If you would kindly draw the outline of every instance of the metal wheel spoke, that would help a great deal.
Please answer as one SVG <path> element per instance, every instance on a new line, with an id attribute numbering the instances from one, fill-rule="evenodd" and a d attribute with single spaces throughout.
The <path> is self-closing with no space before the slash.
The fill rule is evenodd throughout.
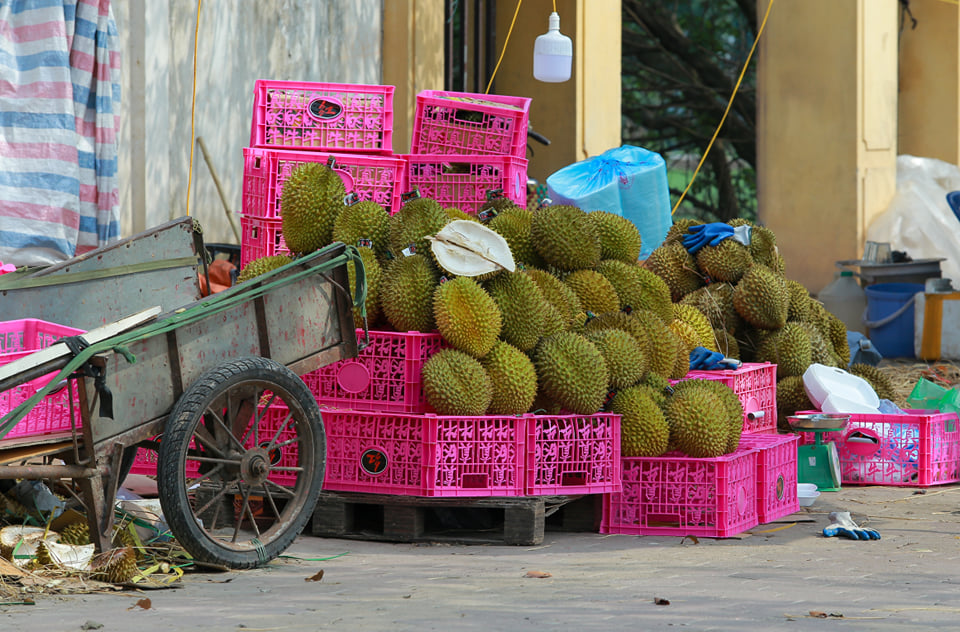
<path id="1" fill-rule="evenodd" d="M 231 542 L 235 544 L 243 521 L 245 512 L 249 517 L 257 537 L 261 535 L 249 502 L 251 488 L 244 489 L 242 484 L 237 484 L 243 496 L 240 515 L 236 522 L 233 535 Z"/>
<path id="2" fill-rule="evenodd" d="M 264 486 L 263 492 L 268 501 L 271 508 L 276 519 L 276 520 L 280 520 L 281 516 L 271 493 L 268 487 Z"/>
<path id="3" fill-rule="evenodd" d="M 295 498 L 296 494 L 295 490 L 280 485 L 269 479 L 265 481 L 264 487 L 271 487 L 282 494 L 291 498 Z"/>
<path id="4" fill-rule="evenodd" d="M 301 437 L 297 436 L 278 444 L 272 443 L 265 447 L 269 450 L 281 448 L 291 445 L 301 443 Z"/>
<path id="5" fill-rule="evenodd" d="M 208 430 L 202 423 L 198 423 L 194 432 L 194 438 L 199 444 L 220 456 L 224 456 L 223 452 L 218 444 L 215 437 L 210 435 Z"/>
<path id="6" fill-rule="evenodd" d="M 282 433 L 287 429 L 290 424 L 290 422 L 294 420 L 292 412 L 289 412 L 277 429 L 267 448 L 270 449 L 276 447 L 282 447 L 292 442 L 299 442 L 299 436 L 292 440 L 278 446 L 276 443 L 279 439 Z"/>
<path id="7" fill-rule="evenodd" d="M 270 471 L 287 472 L 301 472 L 305 470 L 305 468 L 301 466 L 272 466 Z"/>
<path id="8" fill-rule="evenodd" d="M 234 435 L 229 427 L 221 416 L 213 410 L 207 412 L 215 419 L 216 427 L 221 428 L 230 442 L 232 442 L 236 448 L 242 451 L 246 450 L 245 446 Z"/>
<path id="9" fill-rule="evenodd" d="M 194 514 L 202 514 L 206 512 L 214 502 L 216 502 L 222 498 L 227 492 L 228 485 L 224 482 L 219 492 L 210 500 L 206 504 L 199 508 L 194 510 Z"/>
<path id="10" fill-rule="evenodd" d="M 188 489 L 194 488 L 202 483 L 207 480 L 211 480 L 212 475 L 218 472 L 223 469 L 223 464 L 219 464 L 211 470 L 200 477 L 196 479 L 187 479 Z"/>

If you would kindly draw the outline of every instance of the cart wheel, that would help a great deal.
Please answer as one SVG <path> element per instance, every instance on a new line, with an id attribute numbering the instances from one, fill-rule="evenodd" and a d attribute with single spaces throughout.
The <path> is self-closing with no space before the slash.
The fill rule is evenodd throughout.
<path id="1" fill-rule="evenodd" d="M 236 568 L 249 568 L 265 564 L 285 550 L 308 523 L 324 478 L 325 458 L 325 435 L 318 405 L 305 384 L 291 371 L 275 361 L 260 357 L 248 357 L 226 363 L 200 376 L 177 401 L 169 416 L 158 453 L 158 493 L 164 516 L 178 542 L 199 561 Z"/>

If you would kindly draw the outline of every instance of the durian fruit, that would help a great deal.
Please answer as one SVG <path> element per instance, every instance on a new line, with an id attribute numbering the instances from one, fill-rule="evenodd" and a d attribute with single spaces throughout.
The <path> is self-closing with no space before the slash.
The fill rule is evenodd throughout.
<path id="1" fill-rule="evenodd" d="M 789 298 L 785 278 L 765 266 L 756 263 L 744 275 L 734 288 L 733 303 L 738 314 L 751 325 L 761 329 L 775 330 L 783 327 L 787 320 L 788 304 Z"/>
<path id="2" fill-rule="evenodd" d="M 547 301 L 536 282 L 528 275 L 520 271 L 501 274 L 487 283 L 486 288 L 502 314 L 502 325 L 500 337 L 523 352 L 532 350 L 543 334 L 547 312 L 553 308 Z"/>
<path id="3" fill-rule="evenodd" d="M 486 414 L 501 414 L 514 415 L 526 413 L 533 404 L 537 393 L 537 376 L 533 363 L 525 353 L 505 341 L 498 341 L 480 362 L 490 378 L 492 389 L 492 398 Z"/>
<path id="4" fill-rule="evenodd" d="M 894 401 L 896 394 L 893 384 L 888 375 L 878 368 L 869 364 L 861 363 L 851 364 L 848 370 L 849 372 L 866 380 L 873 388 L 879 398 Z"/>
<path id="5" fill-rule="evenodd" d="M 603 329 L 586 334 L 587 338 L 594 343 L 602 355 L 609 374 L 608 388 L 612 390 L 620 390 L 636 384 L 645 376 L 648 369 L 648 362 L 646 353 L 643 346 L 630 334 L 620 329 Z"/>
<path id="6" fill-rule="evenodd" d="M 720 352 L 727 358 L 741 359 L 739 345 L 735 337 L 730 333 L 722 329 L 713 329 L 713 339 L 716 343 L 716 348 L 712 350 Z"/>
<path id="7" fill-rule="evenodd" d="M 593 222 L 587 218 L 587 213 L 578 207 L 566 205 L 546 206 L 534 212 L 531 228 L 531 237 L 534 247 L 540 256 L 550 265 L 565 271 L 593 268 L 599 263 L 601 256 L 601 247 L 600 240 Z"/>
<path id="8" fill-rule="evenodd" d="M 433 262 L 426 255 L 417 254 L 392 260 L 383 272 L 380 287 L 380 305 L 383 313 L 390 325 L 400 332 L 412 331 L 429 332 L 435 328 L 433 301 L 434 291 L 440 279 L 440 274 Z"/>
<path id="9" fill-rule="evenodd" d="M 623 457 L 656 457 L 666 453 L 670 436 L 670 429 L 662 410 L 651 394 L 651 389 L 643 386 L 635 386 L 618 392 L 611 401 L 610 411 L 621 416 L 621 453 Z"/>
<path id="10" fill-rule="evenodd" d="M 656 373 L 666 378 L 673 377 L 678 365 L 677 358 L 679 350 L 679 342 L 668 326 L 663 323 L 656 314 L 647 310 L 638 310 L 632 314 L 641 324 L 646 335 L 647 344 L 650 360 L 649 371 Z M 686 365 L 689 369 L 689 356 Z"/>
<path id="11" fill-rule="evenodd" d="M 283 184 L 280 202 L 281 228 L 285 243 L 291 252 L 298 254 L 310 253 L 331 243 L 334 224 L 338 215 L 345 207 L 343 201 L 346 192 L 343 180 L 338 173 L 323 163 L 315 162 L 306 162 L 295 167 Z"/>
<path id="12" fill-rule="evenodd" d="M 382 275 L 382 271 L 373 248 L 360 246 L 357 250 L 363 265 L 367 290 L 365 304 L 364 304 L 368 326 L 375 324 L 380 316 L 379 292 Z M 350 291 L 350 297 L 354 296 L 356 289 L 356 273 L 354 261 L 348 261 L 347 266 Z M 360 307 L 353 306 L 353 313 L 355 324 L 359 327 L 364 323 Z"/>
<path id="13" fill-rule="evenodd" d="M 695 257 L 698 268 L 713 282 L 724 282 L 737 283 L 745 273 L 754 263 L 748 247 L 732 239 L 727 239 L 722 241 L 716 246 L 707 245 L 699 249 Z"/>
<path id="14" fill-rule="evenodd" d="M 683 380 L 674 385 L 674 392 L 667 400 L 665 407 L 665 416 L 669 424 L 671 445 L 689 456 L 697 458 L 708 458 L 721 456 L 727 452 L 730 426 L 727 409 L 722 400 L 711 388 L 703 386 L 704 380 Z"/>
<path id="15" fill-rule="evenodd" d="M 675 302 L 705 284 L 693 257 L 684 247 L 680 241 L 673 241 L 662 245 L 653 251 L 643 265 L 663 279 L 671 291 L 672 300 Z"/>
<path id="16" fill-rule="evenodd" d="M 811 351 L 811 362 L 841 368 L 845 368 L 841 364 L 831 344 L 814 324 L 806 322 L 797 323 L 806 333 L 810 341 Z"/>
<path id="17" fill-rule="evenodd" d="M 677 350 L 675 363 L 670 375 L 671 379 L 681 379 L 690 371 L 690 354 L 697 346 L 701 346 L 698 334 L 692 326 L 684 321 L 675 319 L 667 325 L 669 330 L 673 333 L 677 341 Z"/>
<path id="18" fill-rule="evenodd" d="M 477 358 L 485 356 L 491 349 L 499 337 L 503 322 L 501 311 L 492 297 L 480 284 L 470 277 L 458 277 L 440 284 L 436 289 L 432 300 L 435 322 L 438 330 L 445 341 L 453 347 Z"/>
<path id="19" fill-rule="evenodd" d="M 607 394 L 608 372 L 602 355 L 595 345 L 583 336 L 569 332 L 562 332 L 542 339 L 534 351 L 533 358 L 538 377 L 538 387 L 543 396 L 554 401 L 564 410 L 579 414 L 593 414 L 601 409 Z"/>
<path id="20" fill-rule="evenodd" d="M 91 544 L 89 525 L 85 522 L 75 522 L 68 525 L 62 529 L 59 540 L 66 544 L 81 545 Z"/>
<path id="21" fill-rule="evenodd" d="M 622 310 L 646 309 L 657 313 L 665 323 L 673 319 L 673 312 L 670 289 L 662 279 L 647 269 L 634 265 L 629 265 L 619 260 L 605 259 L 598 264 L 596 271 L 605 277 L 613 287 L 619 299 L 619 307 Z"/>
<path id="22" fill-rule="evenodd" d="M 608 259 L 617 260 L 632 264 L 638 260 L 642 244 L 641 236 L 637 227 L 629 220 L 619 215 L 604 211 L 595 210 L 586 215 L 594 226 L 600 241 L 601 249 L 601 259 Z"/>
<path id="23" fill-rule="evenodd" d="M 752 226 L 749 249 L 753 260 L 757 263 L 767 266 L 782 274 L 782 258 L 777 247 L 775 234 L 770 229 L 760 226 Z"/>
<path id="24" fill-rule="evenodd" d="M 43 528 L 21 525 L 12 525 L 0 529 L 0 556 L 12 562 L 19 568 L 26 568 L 36 556 L 38 545 L 43 541 L 57 541 L 58 533 Z"/>
<path id="25" fill-rule="evenodd" d="M 241 283 L 281 267 L 293 261 L 291 257 L 284 255 L 274 255 L 272 256 L 260 257 L 249 262 L 243 267 L 238 277 L 237 283 Z"/>
<path id="26" fill-rule="evenodd" d="M 649 371 L 646 376 L 641 380 L 639 386 L 645 388 L 660 408 L 664 408 L 668 399 L 674 392 L 673 386 L 669 380 L 658 374 Z"/>
<path id="27" fill-rule="evenodd" d="M 533 219 L 533 211 L 515 207 L 503 209 L 485 225 L 505 238 L 508 244 L 516 262 L 528 268 L 532 267 L 541 268 L 545 267 L 546 263 L 534 247 L 531 235 L 531 230 Z"/>
<path id="28" fill-rule="evenodd" d="M 421 374 L 425 398 L 428 404 L 440 415 L 467 415 L 472 416 L 483 415 L 490 406 L 493 395 L 493 388 L 488 374 L 478 360 L 463 352 L 455 349 L 442 349 L 429 358 L 423 365 Z"/>
<path id="29" fill-rule="evenodd" d="M 598 314 L 617 311 L 620 307 L 620 300 L 614 287 L 609 280 L 600 273 L 594 270 L 583 269 L 572 272 L 565 278 L 564 282 L 576 295 L 582 309 Z"/>
<path id="30" fill-rule="evenodd" d="M 130 548 L 116 548 L 94 556 L 91 561 L 90 567 L 93 579 L 110 583 L 121 584 L 128 582 L 139 574 L 134 550 Z"/>
<path id="31" fill-rule="evenodd" d="M 445 207 L 443 210 L 451 220 L 462 220 L 480 222 L 476 215 L 467 213 L 461 209 L 456 207 Z"/>
<path id="32" fill-rule="evenodd" d="M 744 322 L 735 309 L 733 301 L 734 286 L 728 283 L 715 283 L 698 289 L 683 297 L 679 303 L 694 306 L 708 318 L 713 328 L 722 329 L 735 334 Z"/>
<path id="33" fill-rule="evenodd" d="M 778 380 L 776 386 L 777 422 L 778 430 L 787 433 L 793 432 L 786 418 L 800 411 L 808 411 L 816 408 L 810 400 L 803 385 L 802 376 L 788 376 Z"/>
<path id="34" fill-rule="evenodd" d="M 35 560 L 37 565 L 47 568 L 65 568 L 82 571 L 88 570 L 95 552 L 95 547 L 92 543 L 78 545 L 61 542 L 49 538 L 38 543 Z"/>
<path id="35" fill-rule="evenodd" d="M 535 282 L 546 300 L 558 313 L 565 329 L 569 329 L 577 318 L 578 314 L 583 311 L 576 294 L 565 284 L 556 277 L 542 270 L 534 268 L 527 268 L 524 272 Z"/>
<path id="36" fill-rule="evenodd" d="M 732 453 L 738 448 L 743 428 L 745 411 L 739 397 L 734 390 L 722 382 L 713 380 L 701 380 L 701 387 L 711 391 L 722 401 L 725 411 L 725 417 L 728 428 L 728 436 L 725 453 Z"/>
<path id="37" fill-rule="evenodd" d="M 777 378 L 802 375 L 812 362 L 812 350 L 810 338 L 800 323 L 789 322 L 781 329 L 771 332 L 761 341 L 756 354 L 757 360 L 775 363 L 777 367 Z"/>
<path id="38" fill-rule="evenodd" d="M 335 219 L 332 231 L 332 241 L 339 241 L 349 245 L 357 246 L 361 240 L 369 240 L 377 258 L 382 259 L 389 246 L 389 233 L 390 217 L 388 212 L 382 206 L 371 200 L 365 200 L 344 207 Z"/>
<path id="39" fill-rule="evenodd" d="M 513 272 L 516 268 L 514 260 L 508 244 L 504 238 L 481 223 L 462 220 L 451 220 L 435 234 L 425 236 L 431 244 L 430 249 L 435 260 L 441 269 L 455 276 L 470 276 L 479 281 L 490 278 L 504 271 Z"/>
<path id="40" fill-rule="evenodd" d="M 687 218 L 676 218 L 668 231 L 663 243 L 682 242 L 683 237 L 687 235 L 690 227 L 696 225 L 700 225 L 704 223 L 700 220 Z"/>
<path id="41" fill-rule="evenodd" d="M 673 304 L 673 316 L 675 320 L 681 321 L 689 325 L 694 331 L 697 337 L 695 346 L 702 346 L 712 351 L 718 351 L 717 344 L 712 326 L 706 316 L 693 306 L 681 303 Z"/>
<path id="42" fill-rule="evenodd" d="M 811 319 L 811 297 L 805 286 L 795 280 L 787 279 L 786 281 L 788 293 L 788 320 L 800 322 L 809 322 Z"/>
<path id="43" fill-rule="evenodd" d="M 402 258 L 404 250 L 413 244 L 417 254 L 428 255 L 431 245 L 427 235 L 434 235 L 442 229 L 450 220 L 440 204 L 435 200 L 428 198 L 417 198 L 407 202 L 390 218 L 389 235 L 389 245 L 390 251 L 395 258 Z"/>

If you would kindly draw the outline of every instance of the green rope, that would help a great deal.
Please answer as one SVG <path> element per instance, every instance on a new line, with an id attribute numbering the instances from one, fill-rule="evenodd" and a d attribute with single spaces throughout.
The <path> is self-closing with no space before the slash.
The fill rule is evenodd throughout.
<path id="1" fill-rule="evenodd" d="M 194 323 L 243 303 L 256 299 L 279 287 L 285 286 L 308 276 L 329 270 L 353 261 L 355 265 L 356 285 L 354 295 L 354 305 L 359 308 L 364 316 L 367 289 L 362 259 L 354 246 L 346 246 L 344 253 L 318 266 L 306 266 L 290 275 L 272 281 L 268 280 L 289 270 L 301 267 L 303 263 L 321 255 L 329 249 L 340 244 L 333 245 L 257 277 L 263 279 L 258 285 L 246 288 L 241 284 L 182 310 L 165 319 L 151 323 L 88 346 L 68 361 L 65 367 L 43 388 L 0 419 L 0 439 L 6 436 L 26 414 L 30 412 L 42 399 L 95 355 L 112 350 L 123 355 L 131 364 L 137 360 L 125 346 L 129 344 L 172 331 L 182 326 Z"/>
<path id="2" fill-rule="evenodd" d="M 344 552 L 333 556 L 328 557 L 318 558 L 305 558 L 297 556 L 291 555 L 279 555 L 278 557 L 285 559 L 291 559 L 295 560 L 312 562 L 327 561 L 339 558 L 349 554 L 349 550 Z"/>

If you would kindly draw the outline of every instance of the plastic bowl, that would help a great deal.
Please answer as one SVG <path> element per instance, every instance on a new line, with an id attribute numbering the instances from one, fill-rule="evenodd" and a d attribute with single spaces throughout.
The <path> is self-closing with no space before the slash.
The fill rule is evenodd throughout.
<path id="1" fill-rule="evenodd" d="M 798 483 L 798 496 L 799 506 L 806 507 L 812 506 L 817 498 L 820 494 L 815 484 L 803 483 Z"/>

